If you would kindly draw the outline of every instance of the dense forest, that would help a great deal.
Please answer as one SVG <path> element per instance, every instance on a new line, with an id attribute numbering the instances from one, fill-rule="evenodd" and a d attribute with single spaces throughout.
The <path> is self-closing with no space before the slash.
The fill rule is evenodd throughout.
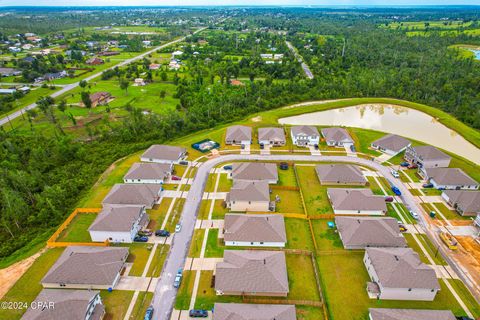
<path id="1" fill-rule="evenodd" d="M 271 43 L 281 49 L 285 49 L 278 37 L 292 41 L 309 65 L 316 77 L 312 80 L 305 79 L 303 72 L 287 54 L 285 64 L 277 67 L 278 73 L 272 74 L 266 65 L 258 66 L 258 59 L 244 57 L 235 66 L 220 60 L 210 64 L 194 63 L 184 76 L 175 80 L 176 89 L 175 96 L 180 102 L 176 111 L 163 115 L 142 113 L 135 105 L 125 106 L 129 113 L 120 123 L 95 126 L 88 142 L 82 142 L 71 137 L 60 129 L 51 137 L 34 130 L 20 133 L 2 130 L 0 134 L 0 209 L 0 259 L 9 255 L 60 223 L 99 176 L 113 161 L 156 142 L 167 141 L 185 134 L 239 119 L 251 113 L 274 108 L 300 101 L 354 97 L 393 97 L 427 104 L 448 112 L 475 128 L 480 128 L 480 66 L 473 59 L 460 57 L 458 51 L 448 46 L 459 43 L 480 44 L 479 38 L 461 33 L 455 36 L 406 36 L 404 30 L 380 28 L 380 24 L 388 23 L 392 18 L 416 21 L 442 18 L 448 15 L 452 19 L 477 20 L 479 10 L 426 9 L 417 12 L 398 10 L 344 11 L 333 14 L 331 10 L 279 9 L 261 9 L 237 10 L 229 9 L 223 14 L 232 14 L 225 22 L 225 30 L 244 30 L 251 35 L 240 47 L 235 39 L 227 35 L 210 40 L 211 45 L 224 52 L 236 49 L 251 51 L 253 40 L 272 30 L 287 30 L 286 35 L 272 36 Z M 240 73 L 251 77 L 249 83 L 243 87 L 234 87 L 226 80 L 237 77 Z M 114 11 L 113 15 L 106 14 L 104 24 L 109 22 L 120 14 Z M 62 30 L 53 23 L 52 31 Z M 202 17 L 207 20 L 208 12 L 203 12 Z M 189 12 L 189 17 L 200 15 Z M 191 50 L 186 48 L 186 59 Z M 216 76 L 223 81 L 212 81 Z M 94 25 L 89 19 L 85 25 Z M 61 25 L 66 29 L 73 26 Z"/>

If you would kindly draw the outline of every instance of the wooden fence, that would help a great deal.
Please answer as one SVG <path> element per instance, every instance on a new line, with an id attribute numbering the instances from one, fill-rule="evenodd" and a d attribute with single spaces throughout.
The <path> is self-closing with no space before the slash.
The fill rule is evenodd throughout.
<path id="1" fill-rule="evenodd" d="M 243 296 L 242 298 L 242 302 L 246 303 L 265 304 L 285 304 L 302 305 L 320 307 L 324 304 L 320 301 L 304 300 L 278 299 L 256 298 Z"/>

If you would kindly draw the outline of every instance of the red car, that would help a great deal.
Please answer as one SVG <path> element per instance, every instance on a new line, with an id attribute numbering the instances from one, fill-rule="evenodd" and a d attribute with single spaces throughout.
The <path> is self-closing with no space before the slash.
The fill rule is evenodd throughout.
<path id="1" fill-rule="evenodd" d="M 414 164 L 410 164 L 408 167 L 408 169 L 417 169 L 418 167 L 418 165 Z"/>
<path id="2" fill-rule="evenodd" d="M 395 199 L 391 196 L 388 196 L 384 198 L 385 202 L 393 202 L 394 200 Z"/>
<path id="3" fill-rule="evenodd" d="M 171 179 L 175 181 L 177 181 L 181 180 L 181 177 L 176 176 L 172 176 Z"/>

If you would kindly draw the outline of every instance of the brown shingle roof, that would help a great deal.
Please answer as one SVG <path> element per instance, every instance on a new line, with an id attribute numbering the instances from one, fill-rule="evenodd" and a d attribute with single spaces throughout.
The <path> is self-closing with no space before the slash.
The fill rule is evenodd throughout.
<path id="1" fill-rule="evenodd" d="M 91 225 L 88 230 L 91 231 L 104 231 L 123 232 L 127 232 L 131 231 L 134 224 L 144 213 L 145 207 L 143 206 L 122 206 L 114 205 L 112 206 L 104 207 L 95 220 Z"/>
<path id="2" fill-rule="evenodd" d="M 300 135 L 313 136 L 317 136 L 318 138 L 319 134 L 318 130 L 316 127 L 312 126 L 300 125 L 302 126 L 295 126 L 291 127 L 291 132 L 293 135 L 294 136 Z"/>
<path id="3" fill-rule="evenodd" d="M 333 127 L 329 128 L 325 128 L 321 129 L 322 134 L 326 141 L 333 141 L 338 142 L 345 141 L 349 141 L 353 143 L 353 141 L 349 134 L 344 128 L 336 127 Z"/>
<path id="4" fill-rule="evenodd" d="M 378 139 L 371 143 L 374 145 L 381 148 L 391 150 L 396 152 L 400 152 L 402 150 L 410 144 L 410 141 L 400 136 L 392 134 L 388 134 Z"/>
<path id="5" fill-rule="evenodd" d="M 287 241 L 285 229 L 285 225 L 283 216 L 275 214 L 226 214 L 224 222 L 224 227 L 225 231 L 224 236 L 224 241 L 235 241 L 258 242 L 285 242 Z"/>
<path id="6" fill-rule="evenodd" d="M 215 289 L 224 292 L 244 292 L 246 293 L 253 292 L 260 295 L 272 293 L 285 294 L 289 293 L 289 288 L 286 265 L 285 253 L 281 251 L 232 250 L 225 250 L 223 261 L 217 263 L 216 268 Z"/>
<path id="7" fill-rule="evenodd" d="M 227 196 L 227 201 L 270 201 L 270 191 L 268 183 L 265 181 L 258 181 L 254 182 L 246 181 L 234 181 L 233 185 L 230 191 Z"/>
<path id="8" fill-rule="evenodd" d="M 451 157 L 435 147 L 427 145 L 428 146 L 420 146 L 412 147 L 412 148 L 419 157 L 424 160 L 436 160 L 441 159 L 439 160 L 446 159 L 451 159 Z"/>
<path id="9" fill-rule="evenodd" d="M 59 283 L 70 284 L 93 285 L 111 285 L 114 281 L 121 270 L 128 255 L 128 248 L 120 247 L 101 247 L 79 246 L 71 246 L 66 248 L 60 257 L 50 269 L 41 281 L 43 283 Z"/>
<path id="10" fill-rule="evenodd" d="M 365 217 L 336 217 L 335 221 L 343 243 L 345 247 L 353 246 L 356 247 L 406 247 L 407 245 L 404 237 L 400 233 L 397 221 L 393 218 Z"/>
<path id="11" fill-rule="evenodd" d="M 317 175 L 321 183 L 328 184 L 328 183 L 361 184 L 366 184 L 367 180 L 363 175 L 359 167 L 355 165 L 343 164 L 326 164 L 322 165 L 316 165 L 316 171 Z"/>
<path id="12" fill-rule="evenodd" d="M 213 320 L 286 320 L 296 320 L 296 314 L 295 305 L 278 305 L 256 304 L 226 303 L 215 303 L 214 308 Z"/>
<path id="13" fill-rule="evenodd" d="M 395 309 L 369 308 L 371 320 L 457 320 L 453 313 L 449 310 L 430 310 L 408 309 Z"/>
<path id="14" fill-rule="evenodd" d="M 103 205 L 114 204 L 143 205 L 150 208 L 159 193 L 162 187 L 158 184 L 115 184 L 113 187 L 104 199 L 102 203 Z"/>
<path id="15" fill-rule="evenodd" d="M 269 127 L 265 128 L 259 128 L 258 131 L 258 140 L 262 140 L 275 141 L 285 142 L 286 141 L 285 134 L 283 128 Z"/>
<path id="16" fill-rule="evenodd" d="M 442 185 L 475 185 L 479 183 L 477 182 L 465 173 L 465 172 L 458 168 L 426 168 L 425 170 L 427 177 L 433 179 L 437 184 Z"/>
<path id="17" fill-rule="evenodd" d="M 242 162 L 240 163 L 233 163 L 232 170 L 232 178 L 235 180 L 246 180 L 250 181 L 269 180 L 278 180 L 278 173 L 276 164 L 272 163 L 250 162 Z"/>
<path id="18" fill-rule="evenodd" d="M 329 197 L 333 207 L 337 210 L 359 210 L 366 211 L 370 210 L 375 211 L 379 210 L 383 211 L 387 211 L 387 210 L 384 198 L 385 197 L 374 195 L 370 189 L 357 189 L 335 188 L 328 188 L 327 193 Z"/>
<path id="19" fill-rule="evenodd" d="M 231 126 L 227 128 L 226 135 L 226 140 L 229 141 L 235 141 L 237 142 L 244 141 L 248 140 L 249 142 L 252 138 L 252 128 L 247 126 L 235 125 L 236 126 Z"/>
<path id="20" fill-rule="evenodd" d="M 453 190 L 447 190 L 443 192 L 448 196 L 448 197 L 452 203 L 457 203 L 460 208 L 465 212 L 480 212 L 480 191 Z"/>
<path id="21" fill-rule="evenodd" d="M 124 177 L 124 179 L 132 179 L 137 180 L 135 179 L 158 180 L 164 180 L 171 172 L 171 168 L 169 164 L 157 163 L 134 163 L 127 173 Z"/>
<path id="22" fill-rule="evenodd" d="M 417 253 L 410 248 L 367 248 L 366 251 L 370 259 L 372 265 L 378 277 L 379 281 L 384 288 L 410 288 L 433 289 L 440 289 L 440 285 L 437 279 L 435 271 L 429 266 L 421 262 Z"/>
<path id="23" fill-rule="evenodd" d="M 152 145 L 143 153 L 141 157 L 144 158 L 157 160 L 178 161 L 186 151 L 186 149 L 181 147 L 164 145 Z"/>
<path id="24" fill-rule="evenodd" d="M 82 290 L 56 289 L 43 289 L 36 298 L 34 302 L 49 303 L 54 303 L 54 308 L 29 308 L 23 316 L 22 320 L 63 320 L 67 319 L 74 320 L 84 320 L 90 303 L 99 295 L 100 291 Z"/>

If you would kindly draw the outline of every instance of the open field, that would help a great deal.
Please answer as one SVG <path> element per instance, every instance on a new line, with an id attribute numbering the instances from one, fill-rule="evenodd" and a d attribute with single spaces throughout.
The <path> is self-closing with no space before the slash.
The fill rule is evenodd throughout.
<path id="1" fill-rule="evenodd" d="M 81 213 L 77 214 L 68 226 L 60 235 L 57 241 L 62 242 L 92 242 L 90 235 L 88 231 L 89 226 L 91 225 L 98 215 L 99 214 L 93 213 Z"/>
<path id="2" fill-rule="evenodd" d="M 296 249 L 307 250 L 314 251 L 314 246 L 308 222 L 308 220 L 299 219 L 295 218 L 285 218 L 285 222 L 287 238 L 287 242 L 286 247 L 290 249 Z"/>

